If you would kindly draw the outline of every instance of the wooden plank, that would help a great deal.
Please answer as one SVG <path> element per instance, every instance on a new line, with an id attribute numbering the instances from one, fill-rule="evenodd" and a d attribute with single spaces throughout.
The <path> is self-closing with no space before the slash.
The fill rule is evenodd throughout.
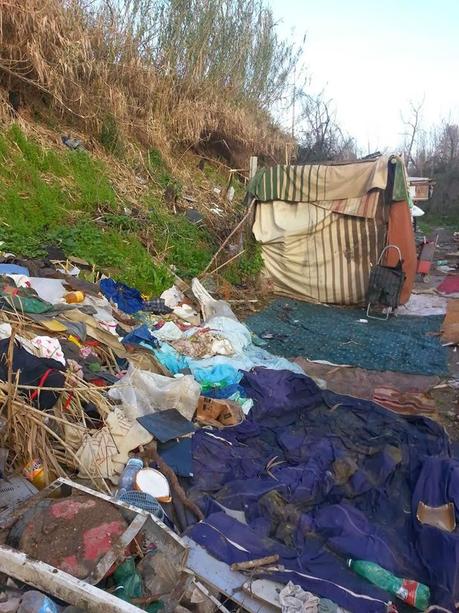
<path id="1" fill-rule="evenodd" d="M 244 592 L 248 593 L 255 598 L 261 600 L 270 606 L 275 608 L 281 611 L 281 607 L 279 599 L 279 591 L 285 587 L 285 585 L 266 579 L 254 579 L 246 582 L 243 587 Z"/>
<path id="2" fill-rule="evenodd" d="M 257 171 L 258 165 L 258 157 L 256 156 L 250 156 L 249 176 L 251 180 L 255 175 Z"/>
<path id="3" fill-rule="evenodd" d="M 85 580 L 94 585 L 100 582 L 105 577 L 109 570 L 121 557 L 122 560 L 125 556 L 125 550 L 144 526 L 148 518 L 148 517 L 138 514 L 134 518 L 126 530 L 121 536 L 115 547 L 112 546 L 110 550 L 104 555 L 92 572 Z"/>
<path id="4" fill-rule="evenodd" d="M 97 588 L 86 581 L 78 579 L 46 563 L 32 559 L 22 552 L 6 547 L 0 547 L 0 572 L 25 582 L 49 594 L 88 611 L 102 611 L 109 613 L 132 613 L 142 611 L 135 606 L 125 602 Z M 160 551 L 164 552 L 181 573 L 177 587 L 188 577 L 184 571 L 188 551 L 181 539 L 162 522 L 150 513 L 65 478 L 60 478 L 16 509 L 4 519 L 3 525 L 9 526 L 12 519 L 18 519 L 26 509 L 52 493 L 61 492 L 68 496 L 74 492 L 82 492 L 108 502 L 124 511 L 131 523 L 123 535 L 121 544 L 115 551 L 124 551 L 126 545 L 141 529 L 146 545 L 154 544 Z M 177 589 L 162 598 L 165 613 L 175 610 L 183 594 L 183 590 Z M 98 577 L 119 556 L 112 550 L 100 561 L 94 572 Z"/>

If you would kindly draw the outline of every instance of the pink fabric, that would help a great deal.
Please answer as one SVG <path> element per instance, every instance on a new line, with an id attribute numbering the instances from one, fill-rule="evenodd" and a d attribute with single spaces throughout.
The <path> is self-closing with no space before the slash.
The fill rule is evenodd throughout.
<path id="1" fill-rule="evenodd" d="M 448 275 L 437 288 L 438 291 L 444 294 L 448 294 L 459 293 L 459 275 L 453 274 L 455 275 Z"/>

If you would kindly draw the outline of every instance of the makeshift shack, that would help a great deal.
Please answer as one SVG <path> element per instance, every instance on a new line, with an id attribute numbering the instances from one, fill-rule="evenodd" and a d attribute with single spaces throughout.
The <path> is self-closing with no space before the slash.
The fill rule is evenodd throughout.
<path id="1" fill-rule="evenodd" d="M 401 297 L 402 305 L 409 299 L 416 272 L 415 242 L 409 211 L 406 172 L 402 159 L 395 156 L 380 156 L 375 158 L 347 163 L 326 163 L 298 166 L 277 166 L 259 169 L 249 185 L 248 190 L 255 202 L 254 236 L 261 243 L 266 275 L 271 279 L 276 293 L 308 301 L 338 304 L 359 304 L 364 302 L 371 268 L 376 264 L 383 248 L 388 244 L 397 245 L 401 251 L 406 278 Z M 386 263 L 394 266 L 399 259 L 396 250 L 390 250 Z"/>
<path id="2" fill-rule="evenodd" d="M 409 185 L 409 193 L 411 197 L 414 202 L 423 202 L 427 201 L 431 198 L 435 184 L 435 181 L 429 178 L 425 177 L 409 177 L 408 181 Z"/>

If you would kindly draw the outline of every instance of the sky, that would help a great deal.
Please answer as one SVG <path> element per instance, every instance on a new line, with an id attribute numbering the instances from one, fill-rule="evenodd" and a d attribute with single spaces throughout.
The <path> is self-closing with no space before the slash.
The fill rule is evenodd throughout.
<path id="1" fill-rule="evenodd" d="M 344 130 L 356 139 L 363 153 L 397 148 L 403 141 L 404 126 L 401 115 L 409 115 L 410 100 L 417 104 L 423 101 L 422 122 L 425 129 L 449 116 L 459 122 L 459 0 L 268 0 L 277 21 L 280 34 L 287 39 L 300 44 L 306 33 L 301 60 L 311 80 L 310 87 L 313 93 L 325 89 L 326 97 L 333 100 L 338 121 Z"/>

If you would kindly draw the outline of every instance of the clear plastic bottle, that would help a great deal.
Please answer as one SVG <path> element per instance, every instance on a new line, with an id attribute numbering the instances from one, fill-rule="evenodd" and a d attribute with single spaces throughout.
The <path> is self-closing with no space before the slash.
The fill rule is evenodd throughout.
<path id="1" fill-rule="evenodd" d="M 58 613 L 63 609 L 52 601 L 51 598 L 40 592 L 35 590 L 26 591 L 22 598 L 17 613 Z"/>
<path id="2" fill-rule="evenodd" d="M 128 460 L 128 461 L 120 477 L 116 497 L 119 498 L 125 493 L 134 489 L 135 479 L 136 475 L 143 467 L 143 463 L 142 459 L 136 458 L 132 458 Z"/>
<path id="3" fill-rule="evenodd" d="M 425 585 L 413 580 L 404 579 L 397 577 L 377 564 L 372 562 L 360 560 L 356 560 L 348 559 L 348 566 L 358 574 L 365 578 L 372 583 L 395 596 L 409 605 L 424 610 L 428 608 L 430 597 L 430 589 Z"/>

